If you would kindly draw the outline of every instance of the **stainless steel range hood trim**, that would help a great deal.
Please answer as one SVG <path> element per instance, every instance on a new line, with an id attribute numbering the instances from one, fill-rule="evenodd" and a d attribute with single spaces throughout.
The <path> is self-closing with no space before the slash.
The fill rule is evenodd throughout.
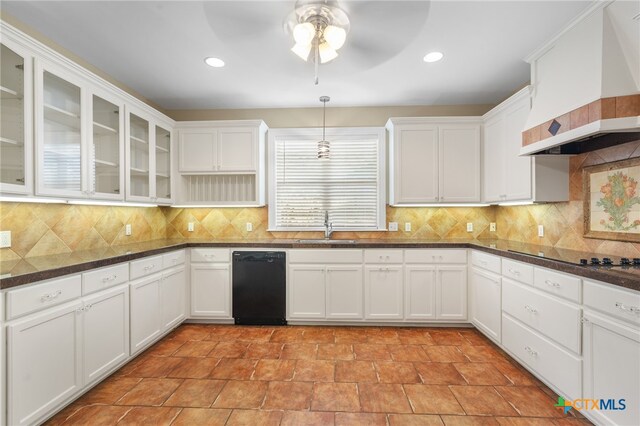
<path id="1" fill-rule="evenodd" d="M 640 131 L 640 117 L 636 116 L 628 117 L 598 120 L 585 125 L 522 147 L 520 151 L 520 156 L 533 155 L 540 153 L 548 154 L 547 150 L 560 146 L 569 142 L 574 142 L 578 141 L 602 134 L 612 133 L 635 132 Z"/>

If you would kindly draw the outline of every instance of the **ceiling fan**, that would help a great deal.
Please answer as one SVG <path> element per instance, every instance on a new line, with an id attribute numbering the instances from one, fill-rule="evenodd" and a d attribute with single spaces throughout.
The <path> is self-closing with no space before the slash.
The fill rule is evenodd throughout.
<path id="1" fill-rule="evenodd" d="M 377 66 L 395 57 L 419 35 L 428 17 L 431 2 L 427 0 L 296 0 L 270 0 L 266 1 L 207 1 L 202 3 L 204 14 L 213 32 L 220 41 L 231 46 L 242 46 L 235 51 L 240 60 L 262 55 L 267 51 L 273 62 L 260 64 L 266 70 L 288 60 L 287 55 L 294 58 L 300 57 L 316 67 L 321 64 L 328 64 L 338 72 L 361 72 Z M 338 49 L 341 57 L 337 61 Z"/>

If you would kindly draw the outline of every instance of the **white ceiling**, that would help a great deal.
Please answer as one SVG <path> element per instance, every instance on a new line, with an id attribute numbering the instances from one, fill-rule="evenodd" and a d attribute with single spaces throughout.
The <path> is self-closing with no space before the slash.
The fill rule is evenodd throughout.
<path id="1" fill-rule="evenodd" d="M 2 9 L 166 109 L 249 108 L 319 106 L 319 95 L 331 95 L 331 106 L 496 104 L 529 81 L 529 66 L 522 59 L 558 31 L 591 2 L 587 1 L 363 1 L 350 0 L 341 2 L 350 13 L 351 31 L 337 59 L 320 67 L 320 85 L 313 85 L 313 65 L 304 62 L 289 51 L 293 41 L 283 30 L 283 21 L 294 6 L 294 1 L 14 1 L 2 0 Z M 440 50 L 446 55 L 440 63 L 428 64 L 421 60 L 430 50 Z M 208 56 L 220 57 L 228 64 L 222 69 L 209 68 L 202 60 Z"/>

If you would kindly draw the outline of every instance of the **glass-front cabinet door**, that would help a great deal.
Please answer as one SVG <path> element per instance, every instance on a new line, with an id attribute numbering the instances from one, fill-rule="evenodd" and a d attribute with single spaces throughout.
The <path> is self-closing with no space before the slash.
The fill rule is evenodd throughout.
<path id="1" fill-rule="evenodd" d="M 152 140 L 151 128 L 149 120 L 143 118 L 135 112 L 128 112 L 127 150 L 128 152 L 126 172 L 127 176 L 127 200 L 134 201 L 152 201 L 152 182 L 155 186 L 155 180 L 152 181 L 150 177 L 153 176 L 152 166 L 155 166 L 152 157 L 155 153 L 151 150 Z"/>
<path id="2" fill-rule="evenodd" d="M 160 126 L 155 126 L 155 191 L 155 195 L 156 201 L 165 202 L 170 202 L 172 198 L 171 183 L 171 132 Z"/>
<path id="3" fill-rule="evenodd" d="M 91 98 L 91 129 L 88 153 L 88 178 L 90 194 L 92 198 L 124 200 L 124 123 L 123 104 L 115 98 L 103 93 L 92 93 Z"/>
<path id="4" fill-rule="evenodd" d="M 67 197 L 83 197 L 88 195 L 88 189 L 83 185 L 82 172 L 82 142 L 85 130 L 83 123 L 83 90 L 77 78 L 65 70 L 52 65 L 36 62 L 36 83 L 35 88 L 36 112 L 37 194 Z"/>
<path id="5" fill-rule="evenodd" d="M 18 46 L 13 45 L 9 40 L 4 40 L 0 45 L 0 192 L 4 193 L 23 194 L 31 193 L 33 188 L 32 131 L 31 115 L 32 111 L 32 57 L 25 51 Z"/>

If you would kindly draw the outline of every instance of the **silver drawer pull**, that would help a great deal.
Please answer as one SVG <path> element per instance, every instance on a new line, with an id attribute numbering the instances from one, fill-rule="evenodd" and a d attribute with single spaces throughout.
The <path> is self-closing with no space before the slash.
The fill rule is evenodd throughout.
<path id="1" fill-rule="evenodd" d="M 524 348 L 529 354 L 530 355 L 534 357 L 537 357 L 538 353 L 528 346 L 525 346 Z"/>
<path id="2" fill-rule="evenodd" d="M 62 292 L 61 290 L 57 290 L 57 291 L 41 296 L 41 302 L 48 302 L 54 300 L 62 294 Z"/>
<path id="3" fill-rule="evenodd" d="M 488 265 L 487 264 L 487 262 L 482 260 L 480 260 L 479 263 L 484 266 Z"/>
<path id="4" fill-rule="evenodd" d="M 207 258 L 213 258 L 216 256 L 213 254 L 204 254 L 204 257 Z"/>
<path id="5" fill-rule="evenodd" d="M 520 275 L 520 272 L 512 269 L 510 268 L 508 268 L 508 271 L 512 274 L 518 276 Z"/>
<path id="6" fill-rule="evenodd" d="M 524 308 L 528 311 L 534 314 L 536 314 L 539 312 L 536 309 L 529 305 L 525 305 Z"/>
<path id="7" fill-rule="evenodd" d="M 110 281 L 115 281 L 117 278 L 117 274 L 116 276 L 115 274 L 108 277 L 104 277 L 102 280 L 103 283 L 112 282 Z"/>
<path id="8" fill-rule="evenodd" d="M 150 264 L 152 265 L 146 266 L 145 265 L 144 270 L 146 271 L 153 270 L 151 269 L 155 268 L 155 264 Z"/>
<path id="9" fill-rule="evenodd" d="M 629 306 L 624 304 L 620 302 L 616 302 L 614 306 L 623 311 L 634 314 L 639 314 L 640 312 L 640 307 L 634 306 Z"/>
<path id="10" fill-rule="evenodd" d="M 545 280 L 545 283 L 549 286 L 556 288 L 559 288 L 560 286 L 560 284 L 559 283 L 548 280 Z"/>

